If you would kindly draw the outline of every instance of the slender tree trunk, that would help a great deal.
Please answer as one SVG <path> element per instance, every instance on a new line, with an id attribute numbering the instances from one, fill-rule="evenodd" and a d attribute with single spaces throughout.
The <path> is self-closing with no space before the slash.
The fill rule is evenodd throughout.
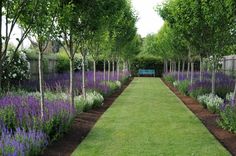
<path id="1" fill-rule="evenodd" d="M 166 60 L 166 73 L 168 73 L 168 60 Z"/>
<path id="2" fill-rule="evenodd" d="M 189 75 L 190 67 L 190 62 L 188 60 L 187 69 L 187 79 L 189 79 Z"/>
<path id="3" fill-rule="evenodd" d="M 110 82 L 110 71 L 111 69 L 110 68 L 111 64 L 110 66 L 110 61 L 108 59 L 108 82 Z"/>
<path id="4" fill-rule="evenodd" d="M 120 60 L 118 58 L 117 63 L 117 82 L 119 80 L 120 72 L 120 67 L 119 66 Z"/>
<path id="5" fill-rule="evenodd" d="M 115 75 L 115 62 L 116 61 L 112 60 L 112 76 L 114 79 Z"/>
<path id="6" fill-rule="evenodd" d="M 70 57 L 70 90 L 69 88 L 70 96 L 71 108 L 75 107 L 74 106 L 74 58 L 72 57 Z"/>
<path id="7" fill-rule="evenodd" d="M 41 50 L 40 51 L 38 56 L 39 58 L 38 57 L 38 62 L 39 78 L 39 82 L 40 96 L 40 100 L 41 116 L 42 121 L 44 117 L 44 88 L 43 73 L 43 69 L 42 60 L 43 54 Z"/>
<path id="8" fill-rule="evenodd" d="M 174 72 L 176 75 L 176 62 L 174 60 L 173 65 Z"/>
<path id="9" fill-rule="evenodd" d="M 129 60 L 127 61 L 128 71 L 131 71 L 131 65 Z"/>
<path id="10" fill-rule="evenodd" d="M 93 77 L 94 75 L 93 79 L 94 83 L 94 90 L 96 86 L 96 60 L 94 60 L 93 63 L 93 68 L 94 72 Z"/>
<path id="11" fill-rule="evenodd" d="M 163 72 L 166 73 L 166 60 L 164 60 L 163 68 Z"/>
<path id="12" fill-rule="evenodd" d="M 69 89 L 70 97 L 71 107 L 70 105 L 71 111 L 74 107 L 74 93 L 75 95 L 74 90 L 74 56 L 73 41 L 73 35 L 70 35 L 69 43 L 68 48 L 69 48 L 69 52 L 70 68 L 70 87 Z"/>
<path id="13" fill-rule="evenodd" d="M 125 67 L 126 69 L 125 61 L 123 61 L 123 76 L 125 76 Z"/>
<path id="14" fill-rule="evenodd" d="M 182 65 L 182 77 L 184 77 L 185 67 L 185 60 L 183 60 Z"/>
<path id="15" fill-rule="evenodd" d="M 233 95 L 231 101 L 232 99 L 233 104 L 235 104 L 236 102 L 236 82 L 235 80 L 235 85 Z"/>
<path id="16" fill-rule="evenodd" d="M 2 65 L 4 60 L 2 60 L 2 53 L 3 49 L 2 42 L 2 13 L 3 5 L 3 1 L 1 0 L 0 3 L 0 92 L 2 88 L 2 76 L 3 72 L 2 69 Z"/>
<path id="17" fill-rule="evenodd" d="M 202 82 L 202 58 L 200 58 L 200 73 L 199 74 L 200 78 L 200 82 Z"/>
<path id="18" fill-rule="evenodd" d="M 191 86 L 193 84 L 194 72 L 194 62 L 191 62 Z"/>
<path id="19" fill-rule="evenodd" d="M 215 73 L 215 63 L 213 63 L 212 76 L 212 94 L 215 95 L 215 80 L 216 82 Z"/>
<path id="20" fill-rule="evenodd" d="M 179 59 L 178 64 L 178 81 L 180 81 L 180 72 L 181 68 L 180 70 L 181 66 L 180 68 L 181 63 Z"/>
<path id="21" fill-rule="evenodd" d="M 83 54 L 82 59 L 82 92 L 84 99 L 86 99 L 86 95 L 85 82 L 85 54 Z"/>
<path id="22" fill-rule="evenodd" d="M 172 70 L 172 62 L 170 60 L 170 65 L 169 63 L 170 67 L 169 71 L 171 74 Z"/>
<path id="23" fill-rule="evenodd" d="M 106 80 L 106 60 L 104 60 L 103 65 L 103 77 L 105 83 Z"/>
<path id="24" fill-rule="evenodd" d="M 0 92 L 2 88 L 2 77 L 3 77 L 2 61 L 0 61 Z M 1 57 L 1 56 L 0 56 Z M 0 58 L 1 59 L 1 58 Z"/>

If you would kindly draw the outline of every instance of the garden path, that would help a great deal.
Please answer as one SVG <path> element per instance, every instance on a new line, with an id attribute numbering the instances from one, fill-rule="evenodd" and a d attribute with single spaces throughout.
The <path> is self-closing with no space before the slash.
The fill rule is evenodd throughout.
<path id="1" fill-rule="evenodd" d="M 143 156 L 158 155 L 179 155 L 183 156 L 196 155 L 204 156 L 213 155 L 220 155 L 218 156 L 230 155 L 228 152 L 214 137 L 201 122 L 167 87 L 159 78 L 135 78 L 125 91 L 121 94 L 110 108 L 105 112 L 85 139 L 77 148 L 72 155 L 87 156 L 108 156 L 139 155 Z"/>

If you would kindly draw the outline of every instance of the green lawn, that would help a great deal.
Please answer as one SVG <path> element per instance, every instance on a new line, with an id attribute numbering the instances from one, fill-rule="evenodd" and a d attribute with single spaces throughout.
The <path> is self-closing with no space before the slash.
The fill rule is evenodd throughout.
<path id="1" fill-rule="evenodd" d="M 73 154 L 75 156 L 137 156 L 173 156 L 180 155 L 181 156 L 219 156 L 230 155 L 226 149 L 213 137 L 203 125 L 159 79 L 155 78 L 135 78 L 131 84 L 105 113 L 98 122 L 83 142 L 76 149 Z"/>

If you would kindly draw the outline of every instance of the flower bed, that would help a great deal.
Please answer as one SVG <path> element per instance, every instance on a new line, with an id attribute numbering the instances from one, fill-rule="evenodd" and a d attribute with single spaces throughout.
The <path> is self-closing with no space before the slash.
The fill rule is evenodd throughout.
<path id="1" fill-rule="evenodd" d="M 1 125 L 0 138 L 0 153 L 3 155 L 36 155 L 46 146 L 49 141 L 55 140 L 67 131 L 76 114 L 75 108 L 71 108 L 69 103 L 65 101 L 59 100 L 53 102 L 46 100 L 45 103 L 45 110 L 44 114 L 43 119 L 41 117 L 39 101 L 36 97 L 32 96 L 13 96 L 9 95 L 4 97 L 0 99 L 0 121 Z"/>
<path id="2" fill-rule="evenodd" d="M 199 79 L 199 73 L 194 73 L 194 80 L 192 85 L 191 86 L 190 81 L 191 80 L 187 79 L 186 73 L 181 73 L 181 77 L 179 82 L 178 79 L 177 73 L 169 73 L 164 75 L 164 79 L 168 82 L 175 86 L 178 90 L 186 95 L 189 95 L 195 98 L 206 108 L 210 111 L 210 112 L 219 114 L 219 119 L 217 122 L 219 126 L 232 132 L 236 133 L 236 106 L 235 101 L 232 100 L 232 97 L 235 84 L 235 80 L 231 77 L 222 73 L 216 73 L 215 95 L 211 94 L 211 74 L 206 72 L 204 73 L 203 74 L 203 79 L 201 82 Z"/>

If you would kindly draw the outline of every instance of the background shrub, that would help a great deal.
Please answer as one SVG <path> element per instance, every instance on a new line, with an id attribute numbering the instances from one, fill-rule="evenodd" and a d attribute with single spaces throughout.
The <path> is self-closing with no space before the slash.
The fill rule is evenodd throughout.
<path id="1" fill-rule="evenodd" d="M 154 57 L 143 56 L 141 57 L 137 57 L 133 60 L 131 68 L 132 75 L 137 76 L 138 76 L 138 70 L 141 69 L 154 69 L 156 74 L 155 76 L 161 77 L 163 72 L 163 63 L 162 59 L 161 59 Z"/>

